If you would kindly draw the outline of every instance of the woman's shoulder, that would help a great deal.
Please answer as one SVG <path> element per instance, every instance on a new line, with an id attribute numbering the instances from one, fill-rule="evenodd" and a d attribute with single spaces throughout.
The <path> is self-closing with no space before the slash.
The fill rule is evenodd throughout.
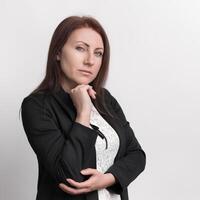
<path id="1" fill-rule="evenodd" d="M 102 87 L 103 94 L 106 102 L 110 104 L 111 104 L 116 101 L 116 99 L 112 94 L 110 90 L 111 89 L 103 88 Z"/>
<path id="2" fill-rule="evenodd" d="M 127 121 L 122 108 L 117 98 L 113 96 L 113 94 L 107 89 L 105 88 L 103 89 L 105 94 L 105 99 L 109 105 L 110 105 L 121 121 L 122 123 L 126 124 Z"/>
<path id="3" fill-rule="evenodd" d="M 48 96 L 49 96 L 49 92 L 43 91 L 37 91 L 39 92 L 34 92 L 29 94 L 24 97 L 24 99 L 42 99 Z"/>
<path id="4" fill-rule="evenodd" d="M 27 102 L 32 103 L 30 102 L 34 103 L 43 104 L 44 106 L 44 101 L 45 103 L 46 99 L 47 101 L 50 95 L 50 93 L 45 91 L 41 91 L 37 92 L 31 93 L 25 96 L 22 101 L 22 105 L 26 103 Z"/>
<path id="5" fill-rule="evenodd" d="M 106 99 L 109 100 L 112 96 L 110 90 L 104 87 L 102 88 L 102 92 Z"/>

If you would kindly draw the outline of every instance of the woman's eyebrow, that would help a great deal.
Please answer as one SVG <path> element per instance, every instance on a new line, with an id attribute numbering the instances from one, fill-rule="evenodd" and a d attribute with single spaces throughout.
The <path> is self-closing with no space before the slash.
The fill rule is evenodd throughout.
<path id="1" fill-rule="evenodd" d="M 90 45 L 82 41 L 77 41 L 75 42 L 80 42 L 84 44 L 88 47 L 90 47 Z M 99 48 L 95 48 L 98 49 L 104 49 L 101 47 L 97 47 Z"/>

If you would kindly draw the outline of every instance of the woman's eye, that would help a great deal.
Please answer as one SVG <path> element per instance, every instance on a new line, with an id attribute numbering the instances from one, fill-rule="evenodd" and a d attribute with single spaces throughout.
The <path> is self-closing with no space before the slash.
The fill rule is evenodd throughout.
<path id="1" fill-rule="evenodd" d="M 84 48 L 80 47 L 76 47 L 76 49 L 80 51 L 84 51 Z"/>
<path id="2" fill-rule="evenodd" d="M 96 52 L 96 54 L 99 58 L 100 57 L 104 54 L 101 52 Z"/>

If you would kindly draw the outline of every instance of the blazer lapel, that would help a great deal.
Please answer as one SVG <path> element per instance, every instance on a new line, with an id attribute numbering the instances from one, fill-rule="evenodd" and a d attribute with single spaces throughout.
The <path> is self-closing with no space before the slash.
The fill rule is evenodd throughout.
<path id="1" fill-rule="evenodd" d="M 70 118 L 73 122 L 75 120 L 76 114 L 76 110 L 75 106 L 74 106 L 70 96 L 69 93 L 65 92 L 63 88 L 61 87 L 60 86 L 59 90 L 51 94 L 53 95 L 53 96 L 60 105 L 66 112 L 66 113 Z"/>
<path id="2" fill-rule="evenodd" d="M 118 135 L 120 143 L 118 152 L 115 158 L 115 162 L 120 156 L 121 155 L 122 155 L 124 150 L 123 149 L 122 147 L 126 146 L 125 145 L 124 131 L 122 126 L 120 125 L 120 121 L 117 120 L 107 115 L 103 114 L 101 114 L 102 116 L 109 124 L 116 132 Z M 116 115 L 113 113 L 112 113 L 112 114 Z"/>

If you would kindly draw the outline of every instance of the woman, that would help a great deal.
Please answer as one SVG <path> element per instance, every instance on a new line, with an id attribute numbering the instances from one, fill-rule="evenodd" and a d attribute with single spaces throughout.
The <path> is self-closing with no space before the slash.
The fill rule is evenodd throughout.
<path id="1" fill-rule="evenodd" d="M 91 17 L 83 16 L 84 17 L 72 16 L 63 20 L 56 29 L 53 35 L 50 46 L 48 56 L 46 75 L 43 81 L 32 93 L 25 97 L 22 103 L 22 118 L 23 126 L 30 144 L 37 156 L 39 167 L 38 189 L 37 194 L 37 200 L 57 200 L 72 199 L 81 200 L 85 199 L 90 200 L 128 200 L 128 194 L 127 186 L 144 170 L 146 162 L 146 156 L 135 136 L 133 131 L 125 117 L 120 105 L 117 101 L 104 86 L 108 72 L 109 58 L 110 53 L 108 40 L 104 30 L 97 20 Z"/>

